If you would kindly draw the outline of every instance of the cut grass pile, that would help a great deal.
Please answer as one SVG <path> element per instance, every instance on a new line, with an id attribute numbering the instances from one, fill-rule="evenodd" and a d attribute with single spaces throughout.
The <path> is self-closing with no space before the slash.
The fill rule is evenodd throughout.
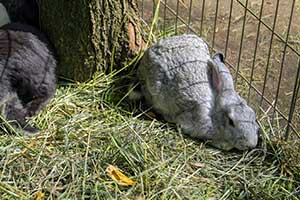
<path id="1" fill-rule="evenodd" d="M 299 199 L 299 144 L 291 146 L 272 142 L 266 137 L 270 129 L 267 123 L 263 122 L 261 132 L 262 141 L 256 149 L 246 152 L 223 152 L 205 145 L 205 144 L 185 137 L 177 131 L 175 127 L 146 117 L 139 110 L 139 106 L 126 101 L 115 84 L 118 78 L 114 76 L 97 74 L 91 82 L 65 85 L 60 85 L 55 97 L 47 107 L 37 116 L 33 120 L 42 130 L 39 134 L 31 136 L 0 134 L 0 193 L 1 199 L 33 199 L 44 194 L 44 199 L 168 199 Z M 132 186 L 120 186 L 109 177 L 105 170 L 109 164 L 117 167 L 136 183 Z M 293 154 L 288 154 L 286 150 L 292 149 Z"/>

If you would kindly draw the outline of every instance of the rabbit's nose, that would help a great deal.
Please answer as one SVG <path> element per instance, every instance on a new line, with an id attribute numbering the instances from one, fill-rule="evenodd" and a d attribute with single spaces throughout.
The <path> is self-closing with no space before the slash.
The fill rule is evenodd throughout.
<path id="1" fill-rule="evenodd" d="M 258 134 L 255 132 L 253 132 L 253 133 L 246 136 L 247 137 L 242 138 L 238 141 L 236 141 L 236 143 L 235 147 L 240 150 L 244 150 L 251 149 L 255 148 L 258 142 Z"/>
<path id="2" fill-rule="evenodd" d="M 258 141 L 258 137 L 257 134 L 254 134 L 252 135 L 246 139 L 237 143 L 236 148 L 240 149 L 238 150 L 243 150 L 252 149 L 256 147 Z"/>

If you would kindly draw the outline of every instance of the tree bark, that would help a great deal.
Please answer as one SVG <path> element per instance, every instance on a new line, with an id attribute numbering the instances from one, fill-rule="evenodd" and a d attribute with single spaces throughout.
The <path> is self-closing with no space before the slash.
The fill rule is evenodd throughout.
<path id="1" fill-rule="evenodd" d="M 45 31 L 54 45 L 59 56 L 59 61 L 58 74 L 65 78 L 77 81 L 85 81 L 91 78 L 94 72 L 98 70 L 104 71 L 108 71 L 121 68 L 123 64 L 127 62 L 131 59 L 143 48 L 144 44 L 140 29 L 140 20 L 137 7 L 135 0 L 76 0 L 72 1 L 68 0 L 40 0 L 40 6 L 41 28 Z"/>

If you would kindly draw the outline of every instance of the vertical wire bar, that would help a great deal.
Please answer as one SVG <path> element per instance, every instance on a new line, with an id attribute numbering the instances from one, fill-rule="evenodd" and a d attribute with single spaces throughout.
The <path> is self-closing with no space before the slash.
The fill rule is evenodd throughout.
<path id="1" fill-rule="evenodd" d="M 144 18 L 144 0 L 142 0 L 141 7 L 141 14 L 143 20 Z"/>
<path id="2" fill-rule="evenodd" d="M 277 0 L 276 8 L 275 13 L 274 19 L 273 21 L 272 32 L 270 42 L 268 54 L 266 70 L 265 69 L 265 74 L 264 78 L 263 87 L 261 95 L 260 106 L 262 105 L 264 95 L 266 86 L 268 72 L 269 70 L 270 61 L 272 50 L 273 42 L 274 38 L 274 34 L 276 26 L 277 16 L 278 16 L 279 4 L 280 0 Z"/>
<path id="3" fill-rule="evenodd" d="M 189 10 L 188 25 L 187 32 L 190 33 L 191 29 L 191 24 L 192 12 L 192 8 L 193 2 L 194 1 L 190 0 L 189 6 Z"/>
<path id="4" fill-rule="evenodd" d="M 212 45 L 212 49 L 214 49 L 215 37 L 216 33 L 217 21 L 218 14 L 219 4 L 219 0 L 217 0 L 216 5 L 215 16 L 214 25 L 213 32 Z"/>
<path id="5" fill-rule="evenodd" d="M 176 11 L 175 26 L 175 34 L 179 33 L 178 32 L 178 22 L 179 8 L 179 0 L 177 0 Z"/>
<path id="6" fill-rule="evenodd" d="M 276 108 L 278 101 L 280 89 L 280 87 L 282 79 L 283 69 L 286 56 L 287 46 L 288 41 L 289 39 L 290 31 L 292 23 L 294 11 L 295 3 L 296 0 L 293 0 L 290 16 L 289 23 L 287 31 L 287 33 L 284 47 L 283 54 L 281 62 L 280 70 L 279 79 L 276 92 L 275 100 L 274 105 L 274 109 L 275 107 Z M 275 113 L 275 109 L 273 110 L 272 119 L 272 123 L 270 124 L 273 124 Z"/>
<path id="7" fill-rule="evenodd" d="M 288 122 L 285 134 L 285 140 L 288 140 L 290 128 L 293 117 L 293 116 L 295 109 L 299 92 L 300 84 L 300 57 L 298 61 L 298 66 L 296 78 L 295 80 L 293 93 L 292 100 L 290 105 L 290 109 L 289 113 Z"/>
<path id="8" fill-rule="evenodd" d="M 238 74 L 240 66 L 241 57 L 243 45 L 244 35 L 246 22 L 247 16 L 248 4 L 248 0 L 246 0 L 246 3 L 244 9 L 245 7 L 244 17 L 242 29 L 242 33 L 241 37 L 240 46 L 239 52 L 238 59 L 237 67 L 235 77 L 235 85 L 237 82 Z"/>
<path id="9" fill-rule="evenodd" d="M 229 17 L 228 21 L 227 34 L 226 38 L 225 51 L 224 57 L 226 58 L 227 54 L 229 39 L 230 32 L 231 26 L 231 22 L 233 7 L 233 0 L 231 0 L 230 6 Z"/>
<path id="10" fill-rule="evenodd" d="M 152 18 L 156 17 L 155 16 L 156 4 L 156 2 L 155 1 L 157 0 L 153 0 L 152 2 L 153 2 L 152 14 Z"/>
<path id="11" fill-rule="evenodd" d="M 200 36 L 202 36 L 203 30 L 203 24 L 204 18 L 205 4 L 205 0 L 203 0 L 202 7 L 201 19 L 200 30 Z"/>
<path id="12" fill-rule="evenodd" d="M 256 60 L 257 51 L 259 40 L 261 26 L 261 22 L 262 16 L 264 5 L 264 0 L 261 1 L 261 6 L 259 16 L 259 21 L 257 30 L 256 39 L 255 47 L 254 52 L 252 65 L 251 72 L 249 87 L 248 93 L 247 100 L 249 103 L 250 94 L 252 86 L 254 71 Z"/>
<path id="13" fill-rule="evenodd" d="M 164 20 L 163 27 L 165 33 L 166 31 L 166 21 L 167 15 L 166 17 L 167 9 L 167 0 L 164 1 L 165 5 L 164 3 L 164 9 L 163 14 Z"/>

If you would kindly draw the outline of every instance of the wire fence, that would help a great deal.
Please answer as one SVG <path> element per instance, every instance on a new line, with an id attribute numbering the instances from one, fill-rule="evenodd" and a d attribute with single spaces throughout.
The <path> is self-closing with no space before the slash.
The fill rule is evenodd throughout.
<path id="1" fill-rule="evenodd" d="M 287 139 L 290 137 L 300 137 L 300 101 L 299 97 L 300 79 L 300 5 L 297 0 L 284 1 L 276 0 L 213 0 L 209 1 L 203 0 L 160 0 L 139 0 L 139 4 L 142 18 L 148 24 L 152 22 L 158 4 L 160 5 L 158 23 L 156 28 L 158 33 L 164 35 L 186 33 L 194 33 L 204 38 L 207 42 L 213 52 L 223 52 L 226 58 L 226 62 L 232 71 L 236 86 L 237 91 L 250 103 L 261 117 L 260 120 L 269 125 L 270 133 Z"/>

